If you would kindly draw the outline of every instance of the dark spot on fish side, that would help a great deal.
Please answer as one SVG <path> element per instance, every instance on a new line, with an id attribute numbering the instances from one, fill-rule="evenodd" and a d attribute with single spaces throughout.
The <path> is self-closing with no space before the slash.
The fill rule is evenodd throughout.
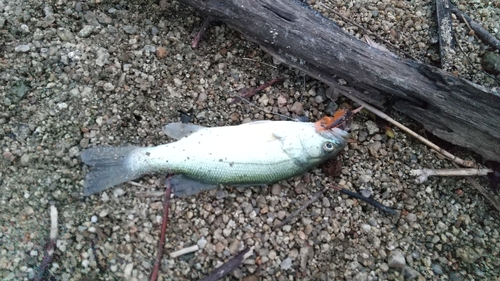
<path id="1" fill-rule="evenodd" d="M 233 167 L 234 163 L 235 162 L 231 162 L 229 163 L 230 167 Z"/>
<path id="2" fill-rule="evenodd" d="M 150 156 L 152 154 L 150 152 L 146 152 L 146 156 Z"/>
<path id="3" fill-rule="evenodd" d="M 223 162 L 223 159 L 219 159 L 219 162 Z"/>

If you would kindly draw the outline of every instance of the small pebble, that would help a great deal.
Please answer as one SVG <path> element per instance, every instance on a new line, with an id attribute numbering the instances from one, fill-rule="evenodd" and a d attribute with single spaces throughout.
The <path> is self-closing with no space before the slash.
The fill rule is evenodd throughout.
<path id="1" fill-rule="evenodd" d="M 14 50 L 17 52 L 25 53 L 29 51 L 30 50 L 30 46 L 28 45 L 19 45 L 17 46 L 16 46 Z"/>
<path id="2" fill-rule="evenodd" d="M 271 188 L 271 194 L 274 195 L 280 195 L 282 188 L 280 184 L 273 184 Z"/>
<path id="3" fill-rule="evenodd" d="M 157 47 L 156 50 L 156 55 L 158 59 L 163 59 L 167 57 L 168 53 L 169 52 L 165 49 L 167 48 L 161 47 Z"/>
<path id="4" fill-rule="evenodd" d="M 391 252 L 388 259 L 388 266 L 392 268 L 401 269 L 406 265 L 406 260 L 401 250 L 393 250 L 395 251 L 391 251 Z"/>
<path id="5" fill-rule="evenodd" d="M 292 261 L 291 258 L 287 258 L 281 262 L 281 268 L 282 270 L 286 270 L 290 269 L 292 265 Z"/>
<path id="6" fill-rule="evenodd" d="M 290 111 L 295 113 L 295 114 L 299 115 L 299 116 L 304 114 L 303 106 L 301 102 L 295 102 L 290 109 Z"/>

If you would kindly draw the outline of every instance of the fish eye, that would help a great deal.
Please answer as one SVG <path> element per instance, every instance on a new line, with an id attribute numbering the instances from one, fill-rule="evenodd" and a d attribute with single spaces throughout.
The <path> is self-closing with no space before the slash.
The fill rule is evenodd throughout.
<path id="1" fill-rule="evenodd" d="M 325 142 L 323 145 L 323 149 L 328 152 L 329 152 L 333 151 L 335 147 L 333 143 L 331 142 Z"/>

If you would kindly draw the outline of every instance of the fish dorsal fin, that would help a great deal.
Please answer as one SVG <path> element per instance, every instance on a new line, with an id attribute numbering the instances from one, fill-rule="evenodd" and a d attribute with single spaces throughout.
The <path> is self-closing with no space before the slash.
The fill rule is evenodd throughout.
<path id="1" fill-rule="evenodd" d="M 198 125 L 187 123 L 183 123 L 177 122 L 175 123 L 171 123 L 164 126 L 163 131 L 167 136 L 172 138 L 178 140 L 185 137 L 190 135 L 193 133 L 206 128 L 200 125 Z"/>

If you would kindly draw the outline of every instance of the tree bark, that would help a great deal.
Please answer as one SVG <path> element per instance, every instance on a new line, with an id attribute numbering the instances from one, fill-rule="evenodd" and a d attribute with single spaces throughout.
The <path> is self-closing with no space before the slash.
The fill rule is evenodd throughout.
<path id="1" fill-rule="evenodd" d="M 265 50 L 282 61 L 327 84 L 338 89 L 344 95 L 357 97 L 378 107 L 390 104 L 396 109 L 424 125 L 426 129 L 439 137 L 457 145 L 468 148 L 480 154 L 487 160 L 500 161 L 500 96 L 491 90 L 450 74 L 442 70 L 419 62 L 398 58 L 390 53 L 381 51 L 371 47 L 345 32 L 333 22 L 297 0 L 180 0 L 198 9 L 203 13 L 225 23 L 232 28 L 242 33 Z"/>

